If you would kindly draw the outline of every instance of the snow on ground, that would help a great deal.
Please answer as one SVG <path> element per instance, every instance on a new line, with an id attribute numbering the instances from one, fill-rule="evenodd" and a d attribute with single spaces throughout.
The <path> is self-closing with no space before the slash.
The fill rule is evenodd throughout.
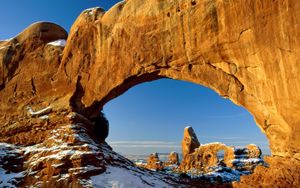
<path id="1" fill-rule="evenodd" d="M 87 9 L 83 12 L 90 14 L 88 15 L 93 15 L 93 13 L 95 9 L 96 8 L 89 8 L 91 9 Z"/>
<path id="2" fill-rule="evenodd" d="M 240 176 L 248 174 L 247 172 L 244 173 L 237 170 L 232 169 L 228 167 L 216 166 L 212 167 L 211 166 L 210 172 L 206 173 L 199 173 L 199 170 L 197 169 L 191 169 L 188 173 L 189 176 L 193 179 L 200 179 L 205 180 L 211 182 L 218 182 L 227 183 L 240 180 Z"/>
<path id="3" fill-rule="evenodd" d="M 9 144 L 4 143 L 0 143 L 0 187 L 16 187 L 16 183 L 19 181 L 17 180 L 21 178 L 25 175 L 22 172 L 18 173 L 14 173 L 4 169 L 3 166 L 7 164 L 8 164 L 7 158 L 16 158 L 19 152 L 20 152 L 18 148 L 16 146 Z"/>
<path id="4" fill-rule="evenodd" d="M 227 146 L 223 143 L 219 142 L 212 142 L 210 143 L 202 144 L 199 146 L 205 146 L 218 145 L 222 145 Z"/>
<path id="5" fill-rule="evenodd" d="M 109 166 L 106 171 L 105 173 L 95 176 L 93 176 L 90 178 L 92 182 L 93 187 L 100 188 L 110 187 L 117 188 L 126 188 L 130 187 L 135 188 L 159 187 L 163 188 L 164 187 L 171 187 L 163 181 L 157 178 L 152 177 L 139 174 L 140 175 L 133 173 L 133 172 L 126 169 L 112 166 Z"/>
<path id="6" fill-rule="evenodd" d="M 32 116 L 42 116 L 46 114 L 51 112 L 52 111 L 52 107 L 50 106 L 47 107 L 37 111 L 32 111 L 34 110 L 30 107 L 27 107 L 28 113 Z"/>
<path id="7" fill-rule="evenodd" d="M 66 40 L 64 39 L 61 39 L 48 43 L 48 45 L 56 46 L 65 47 L 66 43 Z"/>
<path id="8" fill-rule="evenodd" d="M 21 173 L 17 173 L 9 172 L 5 170 L 2 168 L 0 168 L 0 187 L 18 187 L 16 186 L 17 180 L 18 178 L 22 178 L 24 176 L 22 172 Z"/>
<path id="9" fill-rule="evenodd" d="M 92 15 L 99 9 L 102 9 L 104 12 L 104 9 L 99 7 L 93 7 L 95 8 L 91 8 L 84 10 L 83 14 L 84 13 L 85 13 L 91 16 Z"/>
<path id="10" fill-rule="evenodd" d="M 218 181 L 226 183 L 227 182 L 239 181 L 242 174 L 240 173 L 226 172 L 227 171 L 223 172 L 213 172 L 206 174 L 205 173 L 205 177 L 209 179 L 211 181 L 209 182 L 214 182 Z"/>
<path id="11" fill-rule="evenodd" d="M 95 156 L 101 163 L 107 167 L 107 171 L 100 175 L 94 176 L 90 179 L 79 179 L 81 184 L 86 187 L 90 187 L 94 184 L 94 187 L 114 187 L 118 188 L 125 187 L 131 187 L 135 188 L 142 187 L 168 187 L 177 183 L 171 180 L 167 180 L 165 175 L 158 172 L 152 172 L 135 167 L 133 163 L 127 159 L 111 150 L 111 148 L 105 143 L 101 144 L 95 143 L 89 136 L 86 129 L 79 124 L 68 124 L 70 125 L 63 126 L 51 131 L 50 137 L 46 138 L 44 142 L 36 145 L 19 148 L 9 144 L 0 143 L 0 187 L 13 187 L 15 182 L 17 182 L 19 177 L 28 176 L 38 178 L 43 174 L 39 173 L 43 170 L 45 164 L 49 164 L 54 168 L 63 168 L 65 162 L 76 160 L 86 155 L 91 156 Z M 18 152 L 22 152 L 26 159 L 26 161 L 24 161 L 25 171 L 18 173 L 7 172 L 1 164 L 1 157 L 11 155 L 12 158 L 17 157 Z M 101 171 L 103 168 L 92 163 L 81 166 L 70 166 L 65 174 L 60 174 L 56 177 L 52 177 L 58 181 L 68 181 L 68 179 L 71 175 L 84 174 L 90 172 Z M 48 109 L 48 107 L 36 112 L 32 111 L 33 114 L 40 114 Z M 41 182 L 36 182 L 33 187 L 41 185 Z M 73 140 L 72 143 L 68 143 L 69 139 Z"/>
<path id="12" fill-rule="evenodd" d="M 256 164 L 256 165 L 260 164 L 264 164 L 264 163 L 263 159 L 259 158 L 237 158 L 239 159 L 235 159 L 231 160 L 232 164 L 233 164 L 236 166 L 253 165 Z"/>
<path id="13" fill-rule="evenodd" d="M 17 148 L 13 145 L 5 143 L 0 143 L 0 162 L 2 158 L 3 157 L 9 155 L 16 155 L 13 153 L 16 153 L 11 151 L 13 151 Z"/>
<path id="14" fill-rule="evenodd" d="M 125 188 L 130 187 L 134 188 L 161 187 L 169 187 L 175 184 L 166 173 L 152 172 L 135 167 L 132 162 L 111 150 L 107 144 L 99 144 L 94 142 L 89 136 L 86 129 L 79 124 L 69 124 L 51 131 L 51 137 L 46 138 L 44 143 L 34 145 L 21 148 L 8 144 L 0 143 L 0 187 L 13 187 L 18 178 L 28 175 L 39 177 L 37 173 L 38 167 L 49 161 L 54 168 L 59 168 L 64 165 L 64 159 L 71 161 L 86 155 L 94 156 L 104 164 L 107 168 L 105 172 L 99 175 L 93 176 L 89 179 L 83 179 L 79 180 L 83 186 L 101 188 L 111 187 L 118 188 Z M 241 175 L 246 173 L 226 167 L 214 167 L 210 172 L 205 174 L 191 171 L 188 175 L 192 178 L 198 178 L 215 182 L 226 182 L 239 181 Z M 27 170 L 19 173 L 14 173 L 4 170 L 2 159 L 7 156 L 16 157 L 21 150 L 25 156 L 29 157 L 25 163 Z M 72 173 L 74 175 L 103 169 L 93 164 L 86 164 L 86 166 L 79 167 L 73 166 L 69 168 L 67 174 L 60 174 L 56 181 L 66 181 Z M 263 163 L 263 159 L 255 158 L 253 159 L 235 159 L 234 163 L 248 163 L 252 164 Z M 36 114 L 42 114 L 51 108 L 47 107 L 36 112 L 31 109 L 31 113 Z M 71 144 L 67 143 L 69 139 L 73 140 Z M 136 161 L 142 164 L 143 161 Z M 35 186 L 39 185 L 38 181 Z"/>

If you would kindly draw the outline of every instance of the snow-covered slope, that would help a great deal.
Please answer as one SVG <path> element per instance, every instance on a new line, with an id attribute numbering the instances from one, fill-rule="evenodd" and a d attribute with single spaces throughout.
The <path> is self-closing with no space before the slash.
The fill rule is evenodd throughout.
<path id="1" fill-rule="evenodd" d="M 87 128 L 82 124 L 69 124 L 58 128 L 52 131 L 43 143 L 25 147 L 18 147 L 13 145 L 2 143 L 0 145 L 0 187 L 19 187 L 24 181 L 34 187 L 39 187 L 47 184 L 56 187 L 64 186 L 69 184 L 86 187 L 172 187 L 178 184 L 169 175 L 151 171 L 137 167 L 129 160 L 113 151 L 106 143 L 97 143 L 89 136 Z M 21 166 L 13 171 L 9 169 L 20 155 L 23 155 Z"/>

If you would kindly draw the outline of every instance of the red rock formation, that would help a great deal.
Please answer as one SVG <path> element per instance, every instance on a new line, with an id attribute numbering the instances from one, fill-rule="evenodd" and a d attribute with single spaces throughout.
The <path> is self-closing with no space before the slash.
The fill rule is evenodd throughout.
<path id="1" fill-rule="evenodd" d="M 169 164 L 174 164 L 178 165 L 179 163 L 179 157 L 177 152 L 171 152 L 168 157 L 168 160 Z"/>
<path id="2" fill-rule="evenodd" d="M 179 159 L 178 153 L 176 152 L 171 152 L 168 157 L 167 161 L 163 162 L 163 168 L 169 170 L 173 171 L 173 172 L 177 171 L 180 164 Z"/>
<path id="3" fill-rule="evenodd" d="M 44 23 L 34 24 L 12 40 L 0 42 L 0 141 L 26 145 L 40 144 L 55 129 L 65 125 L 64 114 L 71 111 L 80 112 L 90 120 L 101 117 L 99 111 L 106 102 L 120 95 L 134 85 L 164 77 L 188 81 L 209 87 L 221 95 L 246 108 L 254 117 L 258 125 L 268 138 L 273 157 L 268 159 L 270 168 L 260 168 L 252 175 L 242 179 L 240 186 L 245 182 L 254 181 L 253 186 L 267 185 L 289 187 L 299 187 L 299 166 L 297 162 L 300 158 L 300 128 L 299 124 L 300 108 L 300 78 L 299 59 L 300 31 L 298 27 L 300 4 L 299 0 L 264 0 L 248 0 L 226 1 L 216 0 L 194 1 L 187 0 L 170 2 L 150 0 L 142 3 L 138 0 L 129 0 L 119 3 L 106 13 L 101 9 L 93 9 L 83 12 L 73 25 L 65 47 L 47 45 L 51 41 L 67 38 L 66 32 L 56 24 Z M 52 110 L 48 120 L 28 117 L 26 107 L 31 106 L 36 112 L 50 105 Z M 106 138 L 104 134 L 99 136 L 100 140 Z M 284 170 L 279 171 L 278 167 Z"/>
<path id="4" fill-rule="evenodd" d="M 152 170 L 162 170 L 164 168 L 163 165 L 162 161 L 160 161 L 160 160 L 157 153 L 153 153 L 151 154 L 150 154 L 147 160 L 147 163 L 146 168 Z"/>
<path id="5" fill-rule="evenodd" d="M 186 127 L 184 130 L 184 134 L 182 142 L 182 152 L 183 158 L 184 158 L 189 154 L 193 153 L 197 147 L 198 148 L 200 145 L 200 144 L 196 135 L 192 127 Z"/>
<path id="6" fill-rule="evenodd" d="M 245 147 L 248 149 L 248 157 L 251 158 L 260 158 L 262 153 L 260 148 L 257 146 L 253 144 L 250 144 Z"/>

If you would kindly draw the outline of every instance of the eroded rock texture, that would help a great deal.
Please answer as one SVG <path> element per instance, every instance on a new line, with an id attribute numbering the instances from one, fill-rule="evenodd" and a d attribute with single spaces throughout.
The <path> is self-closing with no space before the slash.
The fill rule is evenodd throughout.
<path id="1" fill-rule="evenodd" d="M 254 117 L 258 125 L 268 138 L 273 157 L 269 158 L 270 167 L 257 169 L 254 174 L 242 180 L 241 187 L 244 182 L 254 181 L 253 186 L 267 185 L 280 186 L 299 186 L 299 180 L 300 136 L 300 79 L 299 56 L 300 32 L 299 28 L 300 4 L 299 0 L 202 0 L 186 0 L 164 1 L 152 0 L 146 1 L 128 0 L 117 4 L 106 13 L 100 8 L 84 11 L 73 25 L 65 48 L 47 45 L 50 41 L 67 38 L 66 32 L 56 24 L 40 23 L 31 26 L 13 39 L 0 42 L 0 112 L 1 124 L 0 141 L 19 144 L 29 145 L 42 143 L 44 138 L 54 129 L 64 124 L 64 120 L 60 118 L 65 112 L 74 111 L 82 114 L 91 120 L 101 118 L 99 111 L 108 101 L 120 95 L 134 85 L 164 77 L 188 81 L 209 87 L 221 95 L 246 108 Z M 26 107 L 31 106 L 35 111 L 50 105 L 54 111 L 47 122 L 28 117 Z M 105 133 L 101 132 L 98 137 L 105 138 Z M 285 170 L 278 171 L 278 166 Z M 256 177 L 263 178 L 259 182 Z M 283 177 L 292 179 L 285 181 Z M 279 176 L 283 181 L 277 181 Z"/>

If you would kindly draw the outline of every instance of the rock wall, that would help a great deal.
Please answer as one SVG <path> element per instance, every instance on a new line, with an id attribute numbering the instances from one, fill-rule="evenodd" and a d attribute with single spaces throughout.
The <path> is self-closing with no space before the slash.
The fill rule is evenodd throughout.
<path id="1" fill-rule="evenodd" d="M 39 143 L 50 130 L 60 124 L 50 120 L 49 125 L 38 130 L 41 139 L 36 139 L 37 131 L 32 127 L 41 127 L 42 123 L 27 119 L 25 107 L 29 105 L 37 109 L 51 105 L 59 117 L 66 110 L 79 112 L 91 119 L 98 118 L 103 105 L 135 85 L 164 77 L 188 81 L 206 86 L 237 104 L 246 108 L 254 117 L 258 125 L 268 138 L 273 157 L 269 159 L 271 168 L 259 172 L 273 185 L 280 184 L 275 179 L 269 178 L 273 172 L 281 177 L 299 178 L 298 170 L 300 155 L 300 94 L 300 80 L 299 55 L 300 33 L 298 21 L 300 17 L 300 2 L 296 0 L 203 0 L 162 1 L 158 0 L 141 1 L 137 0 L 127 0 L 117 4 L 106 13 L 100 8 L 90 9 L 82 13 L 73 25 L 64 49 L 47 45 L 50 41 L 67 38 L 66 32 L 56 24 L 42 23 L 31 26 L 12 40 L 0 42 L 0 111 L 1 127 L 0 140 L 12 143 L 25 144 Z M 287 170 L 280 174 L 276 169 L 278 163 Z M 246 178 L 256 181 L 255 174 Z M 281 164 L 282 159 L 287 162 Z M 288 167 L 293 164 L 293 168 Z"/>

